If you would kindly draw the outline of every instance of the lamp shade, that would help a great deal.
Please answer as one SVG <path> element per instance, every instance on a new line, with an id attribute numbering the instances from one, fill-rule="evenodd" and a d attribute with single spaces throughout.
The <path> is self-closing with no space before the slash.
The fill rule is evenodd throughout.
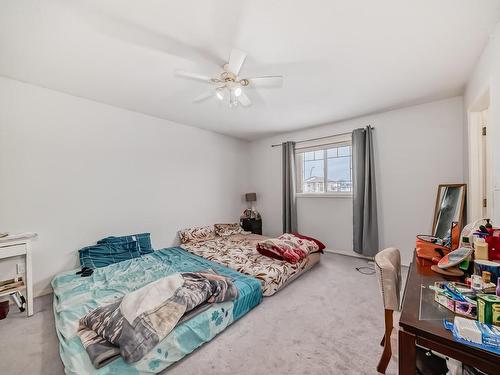
<path id="1" fill-rule="evenodd" d="M 253 202 L 257 200 L 257 198 L 256 193 L 246 193 L 245 196 L 247 202 Z"/>

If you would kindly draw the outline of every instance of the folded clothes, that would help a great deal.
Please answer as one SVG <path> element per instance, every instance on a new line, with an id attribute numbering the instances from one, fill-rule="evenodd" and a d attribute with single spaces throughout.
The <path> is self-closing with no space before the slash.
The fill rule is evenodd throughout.
<path id="1" fill-rule="evenodd" d="M 132 240 L 134 241 L 115 243 L 101 243 L 94 245 L 85 247 L 79 250 L 80 266 L 94 269 L 96 268 L 105 267 L 112 264 L 131 259 L 141 257 L 137 240 Z"/>
<path id="2" fill-rule="evenodd" d="M 211 270 L 207 272 L 194 272 L 176 273 L 160 279 L 130 293 L 113 303 L 103 306 L 91 311 L 80 319 L 78 334 L 95 368 L 100 368 L 117 358 L 121 356 L 125 362 L 130 363 L 137 362 L 170 333 L 181 320 L 185 314 L 206 302 L 213 303 L 233 300 L 237 298 L 238 292 L 231 279 L 217 274 Z"/>
<path id="3" fill-rule="evenodd" d="M 308 256 L 311 252 L 318 251 L 319 247 L 314 241 L 300 238 L 292 234 L 286 233 L 277 238 L 273 238 L 262 241 L 257 244 L 257 251 L 261 254 L 269 257 L 286 261 L 290 263 L 295 263 L 299 262 Z"/>
<path id="4" fill-rule="evenodd" d="M 97 241 L 97 244 L 103 244 L 112 243 L 117 244 L 128 243 L 133 241 L 137 241 L 138 249 L 141 255 L 152 253 L 154 251 L 152 247 L 151 242 L 150 233 L 138 233 L 140 234 L 129 235 L 117 237 L 113 236 L 110 236 Z"/>

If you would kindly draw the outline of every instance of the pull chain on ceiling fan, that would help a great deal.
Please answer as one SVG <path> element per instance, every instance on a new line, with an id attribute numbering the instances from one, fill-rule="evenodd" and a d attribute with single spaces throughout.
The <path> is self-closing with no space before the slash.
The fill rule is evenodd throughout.
<path id="1" fill-rule="evenodd" d="M 241 78 L 239 74 L 246 58 L 246 53 L 237 49 L 233 49 L 230 55 L 229 62 L 223 66 L 223 70 L 217 77 L 211 77 L 201 74 L 177 70 L 174 72 L 178 76 L 202 81 L 213 86 L 212 88 L 194 98 L 194 102 L 200 102 L 214 96 L 218 99 L 222 101 L 227 98 L 230 107 L 235 107 L 240 104 L 246 107 L 251 105 L 251 101 L 244 91 L 248 87 L 281 87 L 283 82 L 283 76 L 265 76 L 250 78 Z"/>

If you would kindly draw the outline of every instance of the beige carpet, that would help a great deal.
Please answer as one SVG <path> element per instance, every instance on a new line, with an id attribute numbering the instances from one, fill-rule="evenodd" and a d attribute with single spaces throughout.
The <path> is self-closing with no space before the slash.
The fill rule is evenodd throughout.
<path id="1" fill-rule="evenodd" d="M 383 311 L 375 277 L 358 273 L 354 268 L 358 266 L 366 266 L 366 261 L 339 255 L 325 254 L 320 264 L 272 297 L 265 298 L 261 304 L 213 340 L 164 372 L 170 375 L 250 375 L 273 374 L 306 375 L 341 374 L 376 374 L 376 367 L 381 351 L 379 344 L 383 331 Z M 65 373 L 59 357 L 51 306 L 51 296 L 46 296 L 35 300 L 36 315 L 28 319 L 13 307 L 7 319 L 0 321 L 0 373 L 12 375 L 39 374 L 56 375 Z M 395 363 L 391 363 L 387 374 L 397 373 Z"/>

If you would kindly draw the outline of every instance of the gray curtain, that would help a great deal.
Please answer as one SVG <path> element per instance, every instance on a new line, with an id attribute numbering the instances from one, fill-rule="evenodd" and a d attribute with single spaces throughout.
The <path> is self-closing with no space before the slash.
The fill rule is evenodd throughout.
<path id="1" fill-rule="evenodd" d="M 365 256 L 372 257 L 379 251 L 377 211 L 374 161 L 373 138 L 373 128 L 369 127 L 356 129 L 352 132 L 352 156 L 353 190 L 353 250 Z"/>
<path id="2" fill-rule="evenodd" d="M 282 143 L 282 201 L 283 199 L 282 208 L 282 215 L 283 233 L 288 233 L 297 231 L 297 213 L 296 198 L 295 153 L 295 142 L 289 142 Z"/>

